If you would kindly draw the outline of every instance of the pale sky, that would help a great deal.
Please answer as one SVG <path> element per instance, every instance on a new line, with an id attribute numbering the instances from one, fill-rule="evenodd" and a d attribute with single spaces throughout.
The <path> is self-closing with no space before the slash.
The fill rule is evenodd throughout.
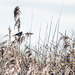
<path id="1" fill-rule="evenodd" d="M 19 6 L 22 13 L 21 16 L 21 30 L 24 32 L 29 32 L 31 27 L 31 21 L 32 11 L 33 13 L 32 29 L 32 31 L 34 34 L 32 37 L 32 41 L 33 43 L 37 42 L 38 38 L 38 37 L 40 26 L 41 23 L 41 38 L 44 39 L 46 29 L 47 23 L 49 28 L 50 24 L 50 22 L 53 15 L 52 28 L 52 32 L 50 33 L 53 33 L 53 31 L 59 17 L 62 6 L 63 5 L 63 7 L 60 20 L 60 27 L 59 32 L 63 33 L 63 35 L 66 29 L 68 35 L 71 35 L 73 29 L 74 33 L 75 32 L 74 28 L 75 30 L 75 0 L 64 0 L 64 4 L 63 4 L 63 0 L 0 0 L 0 37 L 2 41 L 3 39 L 2 37 L 6 34 L 8 33 L 8 28 L 10 24 L 10 26 L 12 31 L 12 35 L 13 34 L 17 31 L 12 29 L 14 29 L 14 22 L 15 24 L 14 20 L 13 13 L 15 7 L 18 6 Z"/>

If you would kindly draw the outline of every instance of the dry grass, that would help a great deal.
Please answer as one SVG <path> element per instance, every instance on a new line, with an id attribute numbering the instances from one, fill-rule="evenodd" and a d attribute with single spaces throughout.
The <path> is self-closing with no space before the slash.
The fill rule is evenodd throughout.
<path id="1" fill-rule="evenodd" d="M 13 43 L 13 41 L 9 44 L 11 45 L 6 46 L 8 45 L 2 45 L 0 48 L 0 75 L 31 75 L 29 74 L 34 75 L 57 75 L 55 74 L 60 75 L 63 73 L 65 74 L 63 75 L 69 75 L 69 73 L 71 73 L 70 75 L 74 75 L 75 71 L 75 56 L 73 55 L 75 55 L 74 51 L 75 52 L 74 48 L 71 43 L 71 47 L 72 51 L 68 54 L 67 53 L 64 57 L 63 54 L 64 53 L 66 53 L 68 47 L 67 46 L 66 51 L 62 52 L 62 49 L 61 52 L 58 48 L 57 51 L 58 49 L 59 53 L 51 52 L 51 53 L 47 59 L 43 60 L 42 58 L 41 61 L 38 61 L 35 57 L 34 59 L 32 49 L 27 48 L 29 49 L 24 53 L 25 52 L 21 53 L 19 50 L 19 48 L 18 41 L 14 40 L 15 43 Z M 24 36 L 23 36 L 20 41 L 23 41 L 22 38 L 24 39 Z M 39 52 L 40 56 L 42 55 L 40 53 Z M 63 45 L 63 49 L 65 49 L 64 47 Z M 35 54 L 37 55 L 36 51 Z M 45 58 L 43 55 L 42 56 L 44 58 Z M 61 57 L 60 55 L 61 53 Z"/>

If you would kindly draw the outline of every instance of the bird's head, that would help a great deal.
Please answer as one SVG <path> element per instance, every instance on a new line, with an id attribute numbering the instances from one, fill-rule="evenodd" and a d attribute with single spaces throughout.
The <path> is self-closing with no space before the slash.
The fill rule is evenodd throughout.
<path id="1" fill-rule="evenodd" d="M 19 6 L 16 6 L 16 9 L 19 10 L 20 9 Z"/>

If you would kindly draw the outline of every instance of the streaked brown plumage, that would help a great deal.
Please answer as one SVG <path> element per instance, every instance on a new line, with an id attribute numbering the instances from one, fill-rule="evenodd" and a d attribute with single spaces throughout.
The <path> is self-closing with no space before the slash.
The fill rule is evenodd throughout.
<path id="1" fill-rule="evenodd" d="M 21 24 L 20 19 L 19 17 L 15 23 L 14 28 L 15 30 L 15 26 L 19 27 L 20 29 L 20 22 Z"/>
<path id="2" fill-rule="evenodd" d="M 14 10 L 14 20 L 17 21 L 17 19 L 21 12 L 19 9 L 20 9 L 19 6 L 16 6 Z"/>

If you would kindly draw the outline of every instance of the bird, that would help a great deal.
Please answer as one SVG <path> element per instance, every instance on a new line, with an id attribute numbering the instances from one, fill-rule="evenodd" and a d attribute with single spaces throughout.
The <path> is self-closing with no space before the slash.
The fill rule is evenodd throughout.
<path id="1" fill-rule="evenodd" d="M 19 17 L 15 23 L 14 28 L 14 30 L 16 25 L 17 27 L 20 26 L 21 20 L 20 22 L 20 18 Z"/>
<path id="2" fill-rule="evenodd" d="M 16 22 L 17 17 L 20 15 L 21 11 L 18 9 L 20 9 L 19 6 L 16 6 L 14 10 L 14 18 Z"/>
<path id="3" fill-rule="evenodd" d="M 21 37 L 22 33 L 23 34 L 22 30 L 21 32 L 19 32 L 12 36 L 16 36 Z"/>
<path id="4" fill-rule="evenodd" d="M 16 41 L 20 42 L 21 37 L 23 33 L 22 31 L 20 32 L 19 32 L 12 36 L 18 36 L 18 40 Z"/>

